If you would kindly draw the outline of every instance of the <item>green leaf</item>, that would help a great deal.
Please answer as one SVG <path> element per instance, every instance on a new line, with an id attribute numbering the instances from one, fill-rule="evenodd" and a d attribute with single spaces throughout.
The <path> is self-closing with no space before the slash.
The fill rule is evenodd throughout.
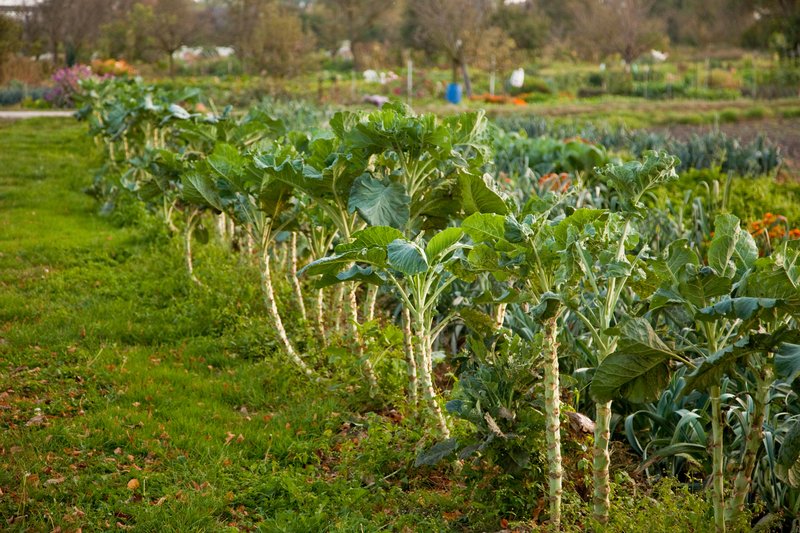
<path id="1" fill-rule="evenodd" d="M 408 222 L 411 199 L 407 194 L 402 184 L 393 182 L 377 180 L 368 174 L 364 174 L 356 179 L 352 187 L 348 204 L 350 212 L 358 211 L 359 215 L 372 226 L 388 226 L 396 228 L 401 228 Z"/>
<path id="2" fill-rule="evenodd" d="M 607 215 L 607 211 L 596 209 L 582 208 L 576 210 L 570 215 L 558 223 L 554 229 L 554 236 L 559 249 L 564 249 L 567 245 L 568 238 L 571 233 L 580 234 L 589 229 L 591 230 L 601 219 Z"/>
<path id="3" fill-rule="evenodd" d="M 789 343 L 782 343 L 775 352 L 775 359 L 774 364 L 777 377 L 791 384 L 800 374 L 800 345 Z"/>
<path id="4" fill-rule="evenodd" d="M 741 273 L 752 266 L 758 257 L 758 249 L 751 235 L 740 228 L 739 219 L 733 215 L 725 214 L 717 216 L 715 220 L 715 234 L 708 251 L 708 263 L 716 272 L 725 277 L 733 278 L 737 273 Z"/>
<path id="5" fill-rule="evenodd" d="M 439 256 L 441 254 L 460 240 L 464 234 L 463 230 L 460 228 L 451 227 L 438 232 L 428 242 L 425 249 L 426 256 L 431 261 L 435 261 Z"/>
<path id="6" fill-rule="evenodd" d="M 354 233 L 351 242 L 341 244 L 336 247 L 336 252 L 339 253 L 366 248 L 380 248 L 385 249 L 389 244 L 395 240 L 403 238 L 403 234 L 398 229 L 386 226 L 372 226 Z"/>
<path id="7" fill-rule="evenodd" d="M 600 176 L 605 179 L 609 186 L 619 194 L 622 205 L 629 209 L 641 209 L 645 206 L 640 202 L 642 196 L 648 191 L 658 186 L 674 180 L 678 178 L 675 168 L 680 162 L 677 157 L 668 154 L 664 152 L 646 151 L 644 155 L 644 162 L 632 161 L 621 164 L 611 164 L 600 170 Z"/>
<path id="8" fill-rule="evenodd" d="M 451 438 L 444 441 L 437 443 L 428 449 L 423 451 L 418 454 L 414 463 L 415 467 L 424 466 L 433 466 L 454 453 L 458 447 L 457 439 Z"/>
<path id="9" fill-rule="evenodd" d="M 493 179 L 487 174 L 482 177 L 470 174 L 464 173 L 458 176 L 459 183 L 462 199 L 462 206 L 465 214 L 470 215 L 474 213 L 487 213 L 504 214 L 508 213 L 508 208 L 503 199 L 486 181 Z"/>
<path id="10" fill-rule="evenodd" d="M 678 289 L 681 296 L 687 301 L 696 307 L 706 307 L 713 299 L 731 294 L 733 285 L 731 279 L 720 275 L 713 269 L 708 267 L 702 267 L 696 270 L 691 266 L 686 270 L 690 272 L 686 277 L 685 281 L 680 282 Z"/>
<path id="11" fill-rule="evenodd" d="M 467 255 L 467 261 L 471 269 L 478 271 L 487 271 L 492 272 L 502 270 L 497 252 L 485 243 L 479 243 L 470 250 Z"/>
<path id="12" fill-rule="evenodd" d="M 778 478 L 792 487 L 796 488 L 800 487 L 800 421 L 795 419 L 791 424 L 791 428 L 784 438 L 778 455 L 776 467 L 776 474 Z"/>
<path id="13" fill-rule="evenodd" d="M 684 392 L 688 392 L 694 390 L 707 391 L 713 386 L 719 385 L 724 375 L 731 373 L 740 359 L 752 351 L 748 347 L 750 340 L 747 336 L 733 344 L 725 347 L 702 361 L 691 374 L 686 377 L 686 384 Z"/>
<path id="14" fill-rule="evenodd" d="M 505 240 L 505 217 L 498 214 L 482 213 L 474 213 L 462 221 L 461 228 L 475 243 L 488 242 L 494 244 Z"/>
<path id="15" fill-rule="evenodd" d="M 780 300 L 768 298 L 739 297 L 741 298 L 728 298 L 712 306 L 698 310 L 698 319 L 707 321 L 714 320 L 722 317 L 732 319 L 749 320 L 760 314 L 762 311 L 773 309 L 780 304 Z"/>
<path id="16" fill-rule="evenodd" d="M 200 206 L 210 206 L 220 211 L 224 210 L 223 203 L 217 190 L 215 181 L 209 176 L 205 174 L 197 172 L 190 172 L 182 175 L 182 196 L 188 203 Z"/>
<path id="17" fill-rule="evenodd" d="M 410 276 L 422 273 L 428 270 L 429 266 L 425 252 L 415 243 L 402 239 L 396 239 L 387 246 L 387 256 L 389 265 L 396 270 L 406 275 Z"/>
<path id="18" fill-rule="evenodd" d="M 591 394 L 596 401 L 604 402 L 623 397 L 635 403 L 642 403 L 656 399 L 669 382 L 669 361 L 673 357 L 673 353 L 654 331 L 647 320 L 637 317 L 629 320 L 618 326 L 620 338 L 616 351 L 603 360 L 596 371 L 591 386 Z"/>
<path id="19" fill-rule="evenodd" d="M 234 146 L 224 143 L 218 143 L 207 159 L 208 165 L 222 177 L 229 179 L 233 178 L 241 173 L 246 163 L 245 159 Z"/>
<path id="20" fill-rule="evenodd" d="M 475 309 L 465 307 L 459 310 L 459 315 L 467 326 L 468 328 L 482 337 L 490 337 L 497 333 L 498 328 L 495 320 L 487 314 Z"/>

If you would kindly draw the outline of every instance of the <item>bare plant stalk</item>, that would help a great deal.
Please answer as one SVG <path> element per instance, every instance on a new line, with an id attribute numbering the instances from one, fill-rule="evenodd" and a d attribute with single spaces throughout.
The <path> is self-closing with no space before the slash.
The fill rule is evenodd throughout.
<path id="1" fill-rule="evenodd" d="M 359 319 L 358 314 L 357 291 L 358 285 L 353 283 L 349 292 L 350 326 L 350 331 L 356 346 L 356 352 L 359 359 L 362 363 L 363 370 L 371 391 L 377 390 L 378 382 L 371 362 L 365 354 L 364 345 L 358 330 Z"/>
<path id="2" fill-rule="evenodd" d="M 246 238 L 246 246 L 245 248 L 248 256 L 253 256 L 255 246 L 253 237 L 252 236 L 252 225 L 248 225 L 247 231 L 245 232 Z"/>
<path id="3" fill-rule="evenodd" d="M 339 284 L 336 288 L 336 290 L 333 296 L 333 306 L 336 310 L 334 329 L 337 334 L 340 334 L 342 330 L 342 324 L 344 321 L 344 284 Z"/>
<path id="4" fill-rule="evenodd" d="M 734 483 L 733 497 L 728 501 L 726 512 L 726 521 L 735 527 L 738 519 L 743 513 L 752 482 L 752 475 L 756 465 L 757 453 L 763 439 L 763 428 L 766 410 L 769 400 L 771 369 L 765 366 L 761 370 L 760 374 L 757 379 L 757 385 L 754 397 L 754 409 L 746 438 L 745 449 Z"/>
<path id="5" fill-rule="evenodd" d="M 320 341 L 324 343 L 326 340 L 326 333 L 324 311 L 324 302 L 325 298 L 324 289 L 321 288 L 317 290 L 316 301 L 316 317 L 317 331 Z"/>
<path id="6" fill-rule="evenodd" d="M 504 321 L 507 308 L 507 304 L 502 303 L 497 305 L 494 318 L 495 322 L 497 328 L 502 328 L 504 324 Z"/>
<path id="7" fill-rule="evenodd" d="M 439 404 L 433 383 L 432 362 L 432 341 L 428 327 L 426 326 L 424 318 L 418 316 L 416 320 L 417 328 L 417 336 L 419 340 L 419 364 L 417 369 L 420 375 L 420 383 L 423 396 L 435 420 L 443 438 L 450 439 L 450 432 L 446 420 Z"/>
<path id="8" fill-rule="evenodd" d="M 716 533 L 724 533 L 726 529 L 724 510 L 725 505 L 724 496 L 724 462 L 721 405 L 721 386 L 715 386 L 710 388 L 710 396 L 712 411 L 712 491 L 712 504 L 714 511 L 714 520 Z"/>
<path id="9" fill-rule="evenodd" d="M 408 387 L 408 395 L 409 403 L 413 406 L 417 406 L 417 392 L 418 388 L 417 367 L 413 345 L 413 336 L 411 328 L 411 318 L 409 310 L 404 305 L 402 313 L 402 319 L 404 342 L 404 347 L 407 365 Z"/>
<path id="10" fill-rule="evenodd" d="M 365 321 L 371 321 L 375 319 L 375 315 L 377 302 L 378 290 L 378 286 L 374 285 L 369 285 L 367 288 L 367 296 L 366 296 L 364 313 Z"/>
<path id="11" fill-rule="evenodd" d="M 203 285 L 196 276 L 194 272 L 193 264 L 192 237 L 199 218 L 199 211 L 196 209 L 192 209 L 188 216 L 186 226 L 184 233 L 184 248 L 187 271 L 190 278 L 193 282 L 199 286 Z"/>
<path id="12" fill-rule="evenodd" d="M 270 258 L 269 251 L 265 242 L 262 247 L 261 260 L 261 275 L 262 287 L 268 311 L 272 317 L 279 339 L 290 358 L 308 377 L 314 377 L 314 372 L 300 357 L 290 341 L 287 335 L 278 309 L 271 277 Z"/>
<path id="13" fill-rule="evenodd" d="M 290 244 L 290 277 L 291 277 L 296 299 L 299 305 L 300 312 L 304 323 L 307 323 L 307 315 L 302 291 L 297 273 L 297 234 L 293 231 L 292 234 Z"/>
<path id="14" fill-rule="evenodd" d="M 610 460 L 609 447 L 610 441 L 611 401 L 602 403 L 596 403 L 596 418 L 593 467 L 593 480 L 594 484 L 593 503 L 593 514 L 595 519 L 599 524 L 604 525 L 608 522 L 608 513 L 610 506 L 610 489 L 609 472 Z"/>
<path id="15" fill-rule="evenodd" d="M 545 320 L 544 327 L 544 344 L 543 348 L 544 364 L 544 381 L 546 424 L 546 436 L 548 464 L 548 490 L 551 528 L 557 532 L 560 528 L 563 471 L 562 466 L 560 428 L 560 403 L 557 325 L 557 315 Z"/>

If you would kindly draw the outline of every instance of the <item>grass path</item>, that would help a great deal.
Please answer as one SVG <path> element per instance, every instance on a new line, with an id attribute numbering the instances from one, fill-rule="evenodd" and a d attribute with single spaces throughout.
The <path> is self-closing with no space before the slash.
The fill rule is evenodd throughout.
<path id="1" fill-rule="evenodd" d="M 66 119 L 35 119 L 16 123 L 0 122 L 0 509 L 0 529 L 14 531 L 94 531 L 120 529 L 143 531 L 215 531 L 226 530 L 303 531 L 450 530 L 456 525 L 443 518 L 463 504 L 442 485 L 412 469 L 413 447 L 422 437 L 410 423 L 355 410 L 360 403 L 359 391 L 345 385 L 342 390 L 320 390 L 277 361 L 257 290 L 256 273 L 213 246 L 198 251 L 198 271 L 214 290 L 196 288 L 185 278 L 178 246 L 145 216 L 129 207 L 126 216 L 140 220 L 134 226 L 98 216 L 95 202 L 80 191 L 91 182 L 94 151 L 83 126 Z"/>

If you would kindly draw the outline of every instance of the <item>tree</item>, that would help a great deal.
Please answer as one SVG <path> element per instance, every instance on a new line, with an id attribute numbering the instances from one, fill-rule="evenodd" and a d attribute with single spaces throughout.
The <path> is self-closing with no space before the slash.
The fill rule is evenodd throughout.
<path id="1" fill-rule="evenodd" d="M 570 6 L 578 31 L 573 33 L 573 39 L 576 45 L 588 57 L 598 60 L 607 55 L 618 53 L 629 64 L 646 51 L 663 45 L 665 41 L 665 34 L 663 22 L 653 17 L 652 12 L 655 4 L 654 0 L 578 0 Z"/>
<path id="2" fill-rule="evenodd" d="M 461 69 L 464 81 L 466 95 L 471 96 L 472 92 L 467 67 L 468 62 L 475 54 L 483 33 L 487 27 L 492 11 L 492 0 L 415 0 L 412 4 L 412 12 L 415 18 L 417 36 L 420 41 L 425 42 L 446 53 L 452 65 L 453 73 L 453 82 L 456 82 L 458 69 Z"/>
<path id="3" fill-rule="evenodd" d="M 149 29 L 148 33 L 158 50 L 169 55 L 169 75 L 174 76 L 174 53 L 183 46 L 195 40 L 200 30 L 200 20 L 197 9 L 191 0 L 156 0 L 152 6 L 152 18 L 147 22 Z"/>
<path id="4" fill-rule="evenodd" d="M 7 56 L 17 51 L 20 45 L 21 26 L 9 17 L 4 15 L 0 15 L 0 82 L 4 81 L 4 67 Z"/>
<path id="5" fill-rule="evenodd" d="M 271 74 L 279 76 L 296 75 L 306 67 L 315 45 L 314 35 L 306 31 L 296 9 L 286 6 L 275 0 L 237 0 L 231 4 L 229 15 L 230 32 L 243 63 L 248 64 L 256 70 L 265 70 Z"/>
<path id="6" fill-rule="evenodd" d="M 363 66 L 360 51 L 360 46 L 370 41 L 384 40 L 392 25 L 384 24 L 396 10 L 396 3 L 389 7 L 386 2 L 376 2 L 372 0 L 320 0 L 319 10 L 321 25 L 318 30 L 326 40 L 329 46 L 338 47 L 342 40 L 349 40 L 354 69 L 360 70 Z"/>

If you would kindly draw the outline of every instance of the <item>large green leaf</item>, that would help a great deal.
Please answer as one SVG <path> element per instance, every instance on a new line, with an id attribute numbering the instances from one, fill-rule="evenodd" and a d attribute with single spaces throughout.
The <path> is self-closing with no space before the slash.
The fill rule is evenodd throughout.
<path id="1" fill-rule="evenodd" d="M 750 320 L 765 311 L 773 309 L 781 304 L 781 300 L 770 298 L 739 297 L 741 298 L 727 298 L 712 306 L 704 308 L 699 310 L 697 316 L 701 320 L 716 320 L 723 317 L 729 319 Z"/>
<path id="2" fill-rule="evenodd" d="M 474 213 L 462 221 L 461 228 L 475 243 L 488 242 L 495 244 L 505 239 L 505 217 L 498 214 L 482 213 Z"/>
<path id="3" fill-rule="evenodd" d="M 784 438 L 778 455 L 776 467 L 776 474 L 782 481 L 795 488 L 800 487 L 800 420 L 794 419 L 793 422 L 787 422 L 793 425 Z"/>
<path id="4" fill-rule="evenodd" d="M 463 211 L 466 215 L 470 215 L 474 213 L 487 213 L 504 214 L 508 213 L 508 207 L 500 195 L 491 187 L 487 183 L 487 178 L 492 179 L 488 174 L 483 177 L 466 173 L 462 173 L 458 177 L 462 200 Z"/>
<path id="5" fill-rule="evenodd" d="M 715 234 L 708 251 L 708 264 L 719 274 L 726 277 L 733 278 L 737 273 L 741 273 L 752 266 L 758 257 L 758 249 L 751 235 L 741 229 L 739 219 L 733 215 L 725 214 L 717 216 L 715 220 Z"/>
<path id="6" fill-rule="evenodd" d="M 430 261 L 434 261 L 446 250 L 458 242 L 463 237 L 464 233 L 461 228 L 450 227 L 438 232 L 429 240 L 426 246 L 425 251 L 427 257 Z"/>
<path id="7" fill-rule="evenodd" d="M 596 226 L 608 213 L 604 210 L 585 208 L 581 208 L 576 210 L 570 215 L 558 223 L 554 229 L 554 235 L 558 249 L 564 249 L 567 245 L 570 233 L 575 235 L 595 232 Z"/>
<path id="8" fill-rule="evenodd" d="M 425 252 L 415 243 L 402 239 L 396 239 L 387 246 L 387 256 L 389 265 L 396 270 L 408 276 L 419 274 L 428 270 L 429 266 Z"/>
<path id="9" fill-rule="evenodd" d="M 714 269 L 707 267 L 703 267 L 696 269 L 690 265 L 687 269 L 687 274 L 686 279 L 679 284 L 678 291 L 682 297 L 696 307 L 701 308 L 707 306 L 716 298 L 728 295 L 731 293 L 733 285 L 730 278 L 719 275 Z"/>
<path id="10" fill-rule="evenodd" d="M 210 206 L 220 211 L 224 210 L 223 202 L 216 187 L 215 180 L 204 173 L 194 171 L 186 173 L 182 177 L 182 193 L 183 197 L 188 203 L 200 206 Z"/>
<path id="11" fill-rule="evenodd" d="M 402 184 L 389 181 L 382 181 L 374 178 L 368 174 L 364 174 L 356 179 L 352 187 L 348 204 L 350 212 L 357 211 L 361 217 L 373 226 L 388 226 L 401 229 L 407 222 L 409 218 L 409 208 L 411 201 Z"/>
<path id="12" fill-rule="evenodd" d="M 616 351 L 603 360 L 596 371 L 591 386 L 591 394 L 596 401 L 604 402 L 623 397 L 633 402 L 640 403 L 657 399 L 660 393 L 669 382 L 669 361 L 673 357 L 673 353 L 654 331 L 647 320 L 637 317 L 629 320 L 618 326 L 620 338 Z"/>
<path id="13" fill-rule="evenodd" d="M 744 337 L 735 343 L 727 346 L 703 360 L 686 379 L 686 386 L 683 392 L 688 392 L 694 390 L 707 391 L 713 386 L 719 385 L 724 375 L 729 374 L 736 368 L 736 365 L 740 359 L 752 351 L 749 347 L 750 338 Z"/>
<path id="14" fill-rule="evenodd" d="M 791 343 L 782 343 L 775 352 L 775 359 L 774 364 L 777 377 L 789 383 L 793 382 L 800 374 L 800 345 Z"/>
<path id="15" fill-rule="evenodd" d="M 386 226 L 371 226 L 354 233 L 350 242 L 341 244 L 336 247 L 336 252 L 339 253 L 367 248 L 380 248 L 385 249 L 389 244 L 395 240 L 403 238 L 403 234 L 398 229 Z"/>
<path id="16" fill-rule="evenodd" d="M 242 156 L 236 148 L 226 143 L 218 143 L 207 159 L 208 165 L 223 178 L 232 179 L 241 173 L 246 163 L 246 159 Z"/>

